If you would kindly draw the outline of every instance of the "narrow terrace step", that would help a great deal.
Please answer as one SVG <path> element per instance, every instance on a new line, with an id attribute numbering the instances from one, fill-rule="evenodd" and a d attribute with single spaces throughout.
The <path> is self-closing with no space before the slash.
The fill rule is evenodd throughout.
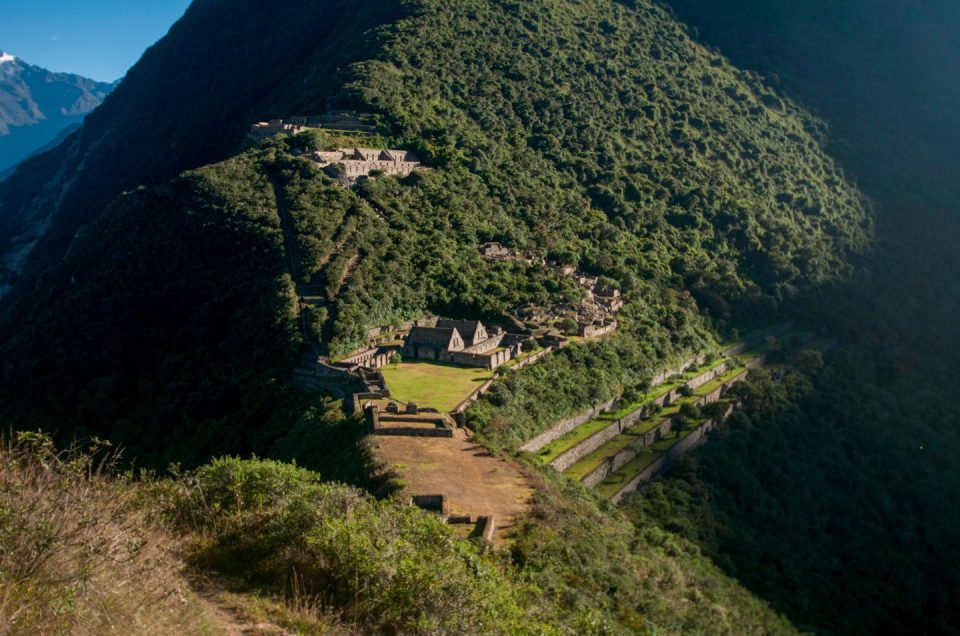
<path id="1" fill-rule="evenodd" d="M 660 413 L 654 418 L 631 427 L 590 452 L 581 455 L 578 460 L 567 467 L 565 471 L 570 477 L 577 479 L 589 487 L 595 487 L 612 474 L 631 462 L 647 448 L 667 439 L 672 427 L 674 417 L 678 414 L 682 404 L 691 403 L 700 407 L 719 401 L 731 386 L 743 380 L 751 367 L 762 361 L 762 357 L 756 356 L 748 359 L 743 363 L 731 367 L 709 381 L 699 385 L 692 396 L 684 398 Z"/>
<path id="2" fill-rule="evenodd" d="M 672 403 L 680 398 L 679 390 L 683 386 L 689 386 L 693 389 L 699 388 L 726 370 L 733 361 L 729 359 L 719 359 L 707 368 L 688 373 L 677 379 L 658 386 L 642 400 L 616 412 L 603 414 L 589 421 L 550 443 L 539 452 L 540 459 L 559 471 L 564 471 L 620 434 L 628 430 L 655 405 L 660 406 Z M 654 425 L 650 423 L 640 424 L 639 434 L 646 434 Z"/>

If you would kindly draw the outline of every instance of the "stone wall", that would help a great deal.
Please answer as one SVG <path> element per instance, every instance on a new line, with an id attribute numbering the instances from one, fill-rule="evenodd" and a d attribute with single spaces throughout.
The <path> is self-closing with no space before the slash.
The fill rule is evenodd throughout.
<path id="1" fill-rule="evenodd" d="M 525 443 L 519 450 L 527 452 L 536 452 L 553 441 L 593 419 L 598 415 L 611 409 L 617 400 L 613 399 L 603 404 L 593 406 L 572 417 L 557 422 L 548 430 Z"/>
<path id="2" fill-rule="evenodd" d="M 450 358 L 452 362 L 467 366 L 483 368 L 490 370 L 495 369 L 509 361 L 511 353 L 509 349 L 504 349 L 491 353 L 472 353 L 464 351 L 450 353 Z"/>
<path id="3" fill-rule="evenodd" d="M 574 464 L 587 455 L 591 453 L 622 433 L 625 427 L 621 424 L 621 420 L 617 420 L 566 451 L 553 460 L 549 465 L 556 470 L 562 472 Z"/>
<path id="4" fill-rule="evenodd" d="M 354 393 L 352 397 L 353 407 L 353 413 L 358 414 L 364 412 L 364 407 L 363 402 L 370 400 L 378 400 L 383 398 L 379 393 L 373 393 L 361 392 L 359 393 Z"/>
<path id="5" fill-rule="evenodd" d="M 610 323 L 601 325 L 583 325 L 580 329 L 580 336 L 587 338 L 595 338 L 610 334 L 616 331 L 618 326 L 615 321 Z"/>
<path id="6" fill-rule="evenodd" d="M 529 452 L 537 452 L 548 444 L 604 412 L 609 411 L 617 400 L 612 400 L 606 404 L 599 407 L 593 407 L 572 418 L 562 420 L 553 425 L 550 429 L 522 445 L 519 450 Z M 675 390 L 658 398 L 626 415 L 615 423 L 625 428 L 645 415 L 652 404 L 663 406 L 670 404 L 680 396 L 679 391 Z M 705 363 L 706 355 L 704 354 L 688 360 L 677 368 L 665 371 L 655 376 L 651 382 L 651 387 L 656 387 L 666 382 L 669 378 L 684 372 L 692 366 Z M 706 380 L 696 386 L 700 386 L 710 380 Z M 713 379 L 717 375 L 712 375 L 709 379 Z"/>
<path id="7" fill-rule="evenodd" d="M 518 370 L 531 365 L 537 362 L 554 350 L 553 347 L 548 347 L 516 363 L 512 368 L 514 370 Z"/>
<path id="8" fill-rule="evenodd" d="M 483 396 L 497 378 L 499 376 L 495 376 L 482 385 L 472 394 L 465 399 L 454 409 L 453 413 L 462 413 L 471 405 Z"/>
<path id="9" fill-rule="evenodd" d="M 339 366 L 331 365 L 325 362 L 318 361 L 315 365 L 314 372 L 321 377 L 335 377 L 340 378 L 351 377 L 355 377 L 355 370 L 349 366 Z"/>
<path id="10" fill-rule="evenodd" d="M 673 423 L 673 418 L 671 417 L 665 419 L 659 424 L 644 434 L 642 446 L 647 447 L 651 446 L 664 437 L 669 433 Z"/>
<path id="11" fill-rule="evenodd" d="M 717 401 L 734 385 L 739 383 L 745 380 L 749 373 L 749 369 L 745 369 L 722 385 L 713 391 L 697 400 L 695 404 L 698 407 L 702 407 Z"/>
<path id="12" fill-rule="evenodd" d="M 440 494 L 435 495 L 415 495 L 410 497 L 410 505 L 412 505 L 426 510 L 438 512 L 445 517 L 448 513 L 448 506 L 444 496 Z"/>
<path id="13" fill-rule="evenodd" d="M 638 455 L 641 449 L 651 446 L 671 433 L 674 417 L 668 417 L 655 427 L 648 431 L 633 444 L 621 451 L 609 461 L 584 477 L 581 482 L 589 487 L 593 487 L 621 468 Z M 721 399 L 732 386 L 744 380 L 750 371 L 744 370 L 707 395 L 699 399 L 695 404 L 700 407 L 716 402 Z M 678 452 L 682 452 L 689 439 L 699 439 L 719 421 L 725 420 L 732 411 L 732 405 L 723 416 L 717 420 L 708 421 L 674 446 L 669 453 L 673 453 L 675 448 L 681 448 Z M 593 451 L 582 453 L 581 457 Z"/>
<path id="14" fill-rule="evenodd" d="M 340 361 L 340 364 L 349 365 L 357 365 L 364 366 L 375 369 L 379 369 L 388 364 L 391 356 L 401 351 L 400 347 L 393 346 L 391 347 L 370 347 L 354 353 Z"/>
<path id="15" fill-rule="evenodd" d="M 655 399 L 617 420 L 554 459 L 550 465 L 561 472 L 621 433 L 643 417 L 647 416 L 654 404 L 661 406 L 671 403 L 680 397 L 679 388 Z M 694 389 L 698 388 L 726 372 L 729 363 L 725 362 L 693 378 L 687 385 Z M 669 431 L 673 419 L 669 418 L 640 438 L 643 447 L 651 446 Z M 717 401 L 718 396 L 708 401 Z"/>
<path id="16" fill-rule="evenodd" d="M 468 353 L 481 354 L 489 352 L 501 346 L 501 345 L 506 335 L 502 333 L 501 334 L 493 336 L 464 349 L 464 353 Z"/>
<path id="17" fill-rule="evenodd" d="M 453 428 L 446 424 L 442 417 L 427 417 L 418 419 L 398 420 L 383 420 L 401 424 L 405 422 L 416 423 L 434 424 L 434 428 L 426 428 L 415 426 L 393 426 L 387 427 L 383 426 L 378 406 L 369 406 L 366 411 L 371 427 L 371 434 L 381 436 L 433 437 L 452 438 L 454 434 Z"/>
<path id="18" fill-rule="evenodd" d="M 731 404 L 724 414 L 705 423 L 692 432 L 688 436 L 681 440 L 643 471 L 632 479 L 610 499 L 617 504 L 625 495 L 636 490 L 642 485 L 668 469 L 673 462 L 682 455 L 698 447 L 704 443 L 708 434 L 718 426 L 727 420 L 736 408 Z"/>
<path id="19" fill-rule="evenodd" d="M 695 390 L 727 372 L 729 370 L 731 363 L 730 361 L 726 361 L 717 365 L 717 366 L 701 374 L 686 383 L 691 389 Z"/>
<path id="20" fill-rule="evenodd" d="M 638 455 L 638 451 L 635 446 L 631 446 L 618 453 L 607 462 L 586 476 L 580 481 L 589 488 L 593 488 L 599 485 L 602 481 L 634 459 Z"/>
<path id="21" fill-rule="evenodd" d="M 667 456 L 661 456 L 645 469 L 630 481 L 620 490 L 611 497 L 612 503 L 618 503 L 627 494 L 636 490 L 643 484 L 647 483 L 657 475 L 664 471 L 667 463 Z"/>
<path id="22" fill-rule="evenodd" d="M 691 367 L 697 365 L 703 364 L 707 358 L 705 353 L 689 359 L 679 366 L 673 369 L 668 369 L 653 377 L 651 381 L 651 387 L 655 387 L 665 383 L 673 376 L 681 374 Z"/>

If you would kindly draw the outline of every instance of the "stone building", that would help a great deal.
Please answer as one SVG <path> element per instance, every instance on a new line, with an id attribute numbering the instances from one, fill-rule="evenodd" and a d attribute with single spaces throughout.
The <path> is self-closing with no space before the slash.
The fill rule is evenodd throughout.
<path id="1" fill-rule="evenodd" d="M 435 360 L 445 362 L 453 362 L 452 353 L 465 349 L 464 340 L 456 328 L 422 327 L 414 327 L 410 332 L 405 341 L 403 351 L 403 357 L 410 359 Z"/>
<path id="2" fill-rule="evenodd" d="M 288 122 L 280 119 L 277 119 L 266 122 L 258 122 L 252 126 L 249 135 L 256 139 L 262 139 L 272 137 L 281 134 L 295 135 L 307 130 L 306 126 L 298 123 Z"/>
<path id="3" fill-rule="evenodd" d="M 439 329 L 456 329 L 460 334 L 466 347 L 472 347 L 477 344 L 487 340 L 489 336 L 485 327 L 480 321 L 472 321 L 444 319 L 440 318 L 435 326 Z"/>
<path id="4" fill-rule="evenodd" d="M 513 255 L 510 249 L 497 242 L 489 242 L 480 246 L 480 252 L 483 257 L 494 259 L 505 259 L 509 258 Z"/>
<path id="5" fill-rule="evenodd" d="M 340 174 L 352 183 L 364 178 L 369 177 L 372 172 L 377 171 L 385 175 L 407 176 L 421 165 L 415 155 L 410 151 L 395 149 L 343 148 L 333 151 L 318 151 L 312 154 L 312 158 L 321 169 L 337 165 L 341 168 Z"/>
<path id="6" fill-rule="evenodd" d="M 501 346 L 506 334 L 498 327 L 490 333 L 481 322 L 441 319 L 435 327 L 414 327 L 404 342 L 403 358 L 410 359 L 432 360 L 488 369 L 494 369 L 509 361 L 514 354 L 515 348 Z"/>

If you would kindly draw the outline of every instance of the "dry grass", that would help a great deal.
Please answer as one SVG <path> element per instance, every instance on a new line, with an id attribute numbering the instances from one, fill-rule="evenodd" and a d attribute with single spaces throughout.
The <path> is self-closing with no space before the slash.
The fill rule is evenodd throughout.
<path id="1" fill-rule="evenodd" d="M 209 619 L 203 603 L 190 589 L 185 579 L 177 541 L 156 524 L 136 501 L 138 489 L 112 473 L 111 456 L 102 452 L 56 451 L 48 438 L 35 434 L 19 435 L 16 441 L 0 441 L 0 634 L 172 634 L 217 633 L 224 631 Z"/>

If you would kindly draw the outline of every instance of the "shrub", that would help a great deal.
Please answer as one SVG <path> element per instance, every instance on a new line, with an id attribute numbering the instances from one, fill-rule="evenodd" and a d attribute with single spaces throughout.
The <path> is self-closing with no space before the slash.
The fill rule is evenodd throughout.
<path id="1" fill-rule="evenodd" d="M 75 447 L 57 452 L 49 436 L 33 433 L 20 433 L 15 440 L 0 441 L 0 633 L 27 634 L 180 633 L 196 632 L 203 611 L 181 575 L 182 563 L 177 559 L 178 542 L 162 530 L 140 506 L 138 490 L 128 481 L 110 474 L 115 457 L 97 444 L 86 450 Z"/>
<path id="2" fill-rule="evenodd" d="M 471 544 L 456 539 L 451 529 L 434 516 L 396 500 L 378 501 L 356 489 L 321 482 L 318 475 L 297 466 L 267 460 L 223 458 L 190 473 L 182 483 L 174 508 L 179 527 L 201 539 L 195 541 L 193 559 L 197 564 L 230 574 L 239 574 L 280 587 L 296 572 L 299 581 L 366 631 L 377 633 L 514 633 L 530 623 L 519 601 L 530 593 L 508 570 L 500 570 L 496 561 L 480 555 Z"/>

